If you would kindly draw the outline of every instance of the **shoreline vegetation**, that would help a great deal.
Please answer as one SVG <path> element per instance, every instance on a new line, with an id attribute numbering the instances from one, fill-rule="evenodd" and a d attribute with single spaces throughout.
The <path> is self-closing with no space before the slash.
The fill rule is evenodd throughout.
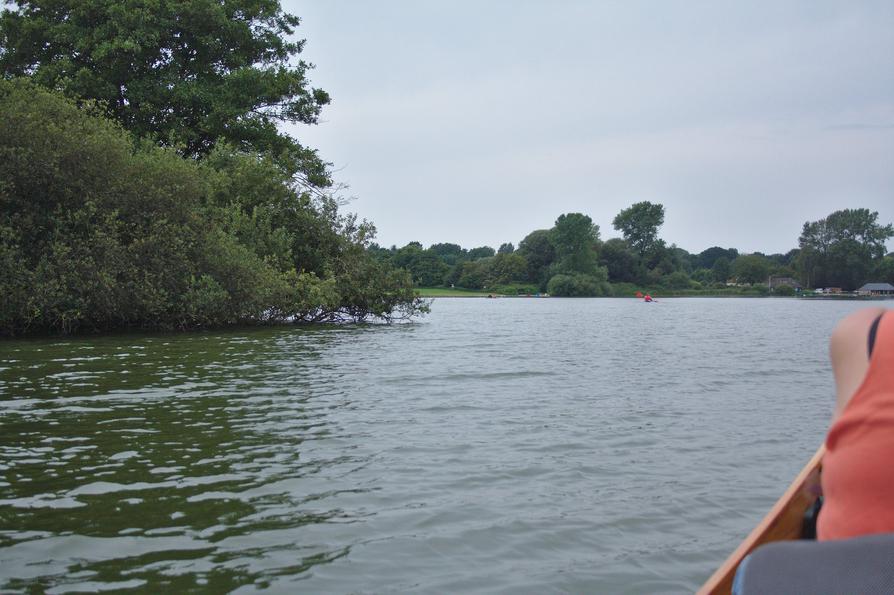
<path id="1" fill-rule="evenodd" d="M 602 240 L 599 228 L 587 214 L 571 213 L 560 215 L 551 229 L 534 230 L 516 245 L 504 243 L 497 249 L 487 246 L 466 249 L 455 243 L 438 243 L 425 248 L 417 241 L 400 248 L 370 244 L 368 251 L 379 261 L 408 272 L 421 295 L 431 297 L 458 295 L 456 291 L 501 295 L 549 295 L 559 297 L 624 297 L 640 291 L 665 296 L 796 296 L 841 299 L 866 283 L 894 283 L 894 253 L 886 253 L 886 241 L 894 236 L 894 226 L 878 222 L 878 213 L 863 209 L 847 209 L 834 212 L 822 220 L 804 223 L 797 247 L 784 254 L 740 253 L 736 248 L 711 247 L 696 255 L 665 241 L 657 234 L 664 220 L 664 205 L 641 202 L 619 212 L 612 224 L 624 237 Z"/>
<path id="2" fill-rule="evenodd" d="M 88 333 L 124 330 L 179 330 L 247 325 L 408 320 L 430 311 L 428 298 L 455 295 L 545 295 L 564 297 L 626 296 L 648 289 L 656 295 L 796 295 L 795 286 L 853 289 L 868 281 L 894 283 L 894 254 L 885 253 L 894 228 L 866 209 L 845 209 L 803 226 L 798 247 L 784 254 L 745 253 L 715 246 L 695 255 L 658 237 L 665 215 L 664 205 L 638 201 L 616 215 L 612 225 L 622 236 L 603 240 L 598 226 L 584 213 L 561 213 L 550 228 L 532 231 L 518 243 L 467 249 L 451 243 L 384 248 L 375 243 L 374 224 L 342 211 L 343 201 L 329 162 L 280 128 L 284 125 L 315 125 L 330 95 L 309 83 L 310 65 L 299 59 L 304 41 L 290 41 L 301 20 L 283 11 L 279 2 L 162 3 L 137 19 L 125 18 L 129 10 L 122 1 L 65 3 L 48 12 L 42 2 L 21 0 L 0 12 L 0 326 L 0 336 Z M 769 289 L 763 286 L 770 275 L 787 280 Z"/>
<path id="3" fill-rule="evenodd" d="M 95 333 L 114 330 L 178 330 L 287 322 L 326 322 L 406 319 L 428 311 L 427 302 L 416 296 L 408 274 L 371 258 L 365 248 L 375 228 L 349 215 L 341 215 L 335 198 L 297 186 L 287 168 L 268 155 L 247 153 L 221 143 L 200 160 L 183 157 L 171 148 L 157 146 L 133 136 L 116 123 L 24 79 L 0 81 L 0 257 L 0 335 Z"/>
<path id="4" fill-rule="evenodd" d="M 642 289 L 640 293 L 647 293 L 658 299 L 684 297 L 725 298 L 762 298 L 766 297 L 811 300 L 852 300 L 867 301 L 894 300 L 894 296 L 878 296 L 847 294 L 823 294 L 811 292 L 796 293 L 792 295 L 770 292 L 766 287 L 731 287 L 726 290 L 684 290 Z M 419 297 L 428 299 L 433 298 L 539 298 L 560 297 L 536 293 L 504 293 L 485 290 L 473 290 L 438 287 L 418 287 L 415 291 Z M 628 292 L 626 286 L 614 286 L 612 295 L 599 297 L 609 297 L 639 299 L 634 292 Z"/>
<path id="5" fill-rule="evenodd" d="M 278 127 L 283 124 L 315 125 L 330 96 L 308 82 L 310 65 L 298 59 L 304 42 L 290 40 L 300 21 L 275 2 L 164 2 L 132 19 L 130 7 L 119 1 L 64 3 L 48 11 L 43 2 L 21 0 L 0 12 L 0 313 L 0 337 L 136 330 L 179 330 L 265 324 L 409 319 L 428 311 L 428 302 L 416 296 L 409 273 L 374 259 L 367 250 L 376 232 L 373 224 L 341 211 L 343 202 L 327 161 Z"/>

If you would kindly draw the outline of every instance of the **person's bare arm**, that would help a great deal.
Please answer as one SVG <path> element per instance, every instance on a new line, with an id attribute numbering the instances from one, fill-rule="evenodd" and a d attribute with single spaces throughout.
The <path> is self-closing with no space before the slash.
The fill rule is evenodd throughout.
<path id="1" fill-rule="evenodd" d="M 832 421 L 840 415 L 852 396 L 861 385 L 869 367 L 868 346 L 868 338 L 869 330 L 873 322 L 885 310 L 880 308 L 870 308 L 855 312 L 840 321 L 833 332 L 830 342 L 830 355 L 836 386 L 836 405 Z"/>

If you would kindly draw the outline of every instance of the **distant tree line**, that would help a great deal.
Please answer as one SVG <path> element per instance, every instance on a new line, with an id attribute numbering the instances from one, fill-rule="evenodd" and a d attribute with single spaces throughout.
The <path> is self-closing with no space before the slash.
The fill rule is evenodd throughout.
<path id="1" fill-rule="evenodd" d="M 0 334 L 95 331 L 124 328 L 183 328 L 278 321 L 324 321 L 408 317 L 428 308 L 416 295 L 409 274 L 371 256 L 366 249 L 375 231 L 371 224 L 340 213 L 328 166 L 316 153 L 275 127 L 280 122 L 313 124 L 329 98 L 324 91 L 310 87 L 305 75 L 309 66 L 296 58 L 303 43 L 288 41 L 299 19 L 282 11 L 278 1 L 157 0 L 145 9 L 124 0 L 67 0 L 51 2 L 20 0 L 0 14 L 0 291 Z"/>
<path id="2" fill-rule="evenodd" d="M 579 213 L 568 213 L 560 216 L 551 228 L 532 231 L 515 246 L 504 242 L 497 251 L 488 246 L 465 249 L 454 243 L 434 244 L 425 249 L 419 242 L 412 242 L 401 248 L 384 248 L 374 243 L 367 249 L 376 259 L 408 271 L 417 287 L 448 286 L 509 292 L 545 292 L 559 296 L 593 296 L 612 295 L 622 283 L 653 289 L 685 290 L 719 289 L 734 285 L 752 286 L 757 293 L 766 293 L 769 276 L 791 277 L 807 287 L 839 287 L 851 291 L 869 280 L 894 282 L 894 254 L 885 254 L 885 242 L 894 235 L 893 226 L 878 224 L 878 213 L 863 209 L 837 211 L 821 221 L 805 223 L 798 247 L 784 254 L 740 253 L 737 249 L 714 246 L 695 254 L 664 241 L 658 235 L 665 213 L 663 205 L 641 201 L 619 212 L 612 225 L 623 236 L 602 241 L 598 227 L 589 216 Z M 780 293 L 791 291 L 782 287 Z"/>

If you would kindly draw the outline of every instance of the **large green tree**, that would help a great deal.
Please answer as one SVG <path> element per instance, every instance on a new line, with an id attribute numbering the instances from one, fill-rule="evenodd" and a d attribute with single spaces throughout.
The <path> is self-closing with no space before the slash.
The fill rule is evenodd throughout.
<path id="1" fill-rule="evenodd" d="M 438 286 L 442 284 L 445 276 L 449 270 L 449 266 L 445 263 L 433 252 L 427 250 L 420 253 L 418 257 L 410 265 L 409 270 L 415 283 L 419 286 L 425 287 Z"/>
<path id="2" fill-rule="evenodd" d="M 698 268 L 713 269 L 715 263 L 719 258 L 724 258 L 729 262 L 734 261 L 739 255 L 738 250 L 733 248 L 725 249 L 718 246 L 714 246 L 699 253 L 695 258 L 694 267 Z"/>
<path id="3" fill-rule="evenodd" d="M 555 249 L 550 239 L 550 231 L 545 229 L 532 231 L 519 244 L 517 252 L 525 258 L 527 263 L 527 275 L 528 281 L 538 284 L 542 290 L 546 290 L 546 284 L 549 278 L 548 272 L 556 257 Z"/>
<path id="4" fill-rule="evenodd" d="M 511 254 L 516 250 L 511 242 L 509 243 L 505 243 L 501 244 L 497 251 L 498 254 Z"/>
<path id="5" fill-rule="evenodd" d="M 642 257 L 653 248 L 658 239 L 658 230 L 664 222 L 664 207 L 660 204 L 654 204 L 647 201 L 642 201 L 634 204 L 630 207 L 621 211 L 613 220 L 613 227 L 622 232 L 624 238 L 637 253 Z"/>
<path id="6" fill-rule="evenodd" d="M 526 281 L 526 275 L 527 263 L 523 256 L 515 253 L 503 253 L 498 253 L 498 254 L 490 260 L 489 273 L 489 281 L 494 284 L 501 284 L 520 283 Z"/>
<path id="7" fill-rule="evenodd" d="M 831 245 L 825 259 L 827 271 L 836 285 L 848 290 L 856 289 L 869 280 L 870 275 L 873 271 L 875 262 L 869 247 L 853 239 L 844 239 Z"/>
<path id="8" fill-rule="evenodd" d="M 326 166 L 315 152 L 277 129 L 277 123 L 316 123 L 321 107 L 330 101 L 326 91 L 311 87 L 307 77 L 310 65 L 298 59 L 304 41 L 289 41 L 300 19 L 284 12 L 276 0 L 20 0 L 0 14 L 0 71 L 6 77 L 27 75 L 35 82 L 79 100 L 93 100 L 111 117 L 140 137 L 150 137 L 159 143 L 175 147 L 187 156 L 204 156 L 222 141 L 248 152 L 269 152 L 311 186 L 327 186 L 330 182 Z"/>
<path id="9" fill-rule="evenodd" d="M 488 246 L 482 246 L 480 247 L 473 248 L 468 251 L 468 259 L 473 260 L 495 256 L 496 252 L 492 247 Z"/>
<path id="10" fill-rule="evenodd" d="M 609 280 L 616 282 L 634 282 L 642 276 L 636 254 L 632 252 L 629 245 L 623 238 L 612 238 L 602 244 L 600 255 L 601 263 L 607 268 Z"/>
<path id="11" fill-rule="evenodd" d="M 554 247 L 556 259 L 550 270 L 552 275 L 547 284 L 547 290 L 550 294 L 558 296 L 577 297 L 606 295 L 610 290 L 607 284 L 608 273 L 606 268 L 599 266 L 598 256 L 596 249 L 599 242 L 599 227 L 593 223 L 590 217 L 579 213 L 569 213 L 559 216 L 550 232 L 549 237 Z"/>
<path id="12" fill-rule="evenodd" d="M 452 266 L 464 258 L 466 253 L 458 244 L 450 243 L 437 243 L 430 246 L 429 250 L 436 254 L 443 261 L 448 265 Z"/>
<path id="13" fill-rule="evenodd" d="M 771 264 L 764 256 L 757 254 L 750 254 L 746 255 L 740 255 L 732 264 L 732 273 L 737 279 L 739 283 L 744 283 L 753 284 L 767 281 L 771 268 Z"/>
<path id="14" fill-rule="evenodd" d="M 732 270 L 730 260 L 724 256 L 720 256 L 715 260 L 713 265 L 711 268 L 712 276 L 714 281 L 720 283 L 726 283 L 732 274 Z"/>
<path id="15" fill-rule="evenodd" d="M 0 334 L 132 328 L 176 328 L 292 320 L 314 321 L 412 316 L 426 307 L 415 297 L 408 274 L 385 267 L 365 250 L 374 230 L 354 217 L 339 215 L 333 200 L 313 200 L 293 187 L 289 175 L 270 158 L 248 155 L 220 145 L 202 162 L 182 158 L 171 150 L 139 142 L 115 124 L 25 80 L 0 81 L 0 296 Z"/>
<path id="16" fill-rule="evenodd" d="M 885 242 L 894 236 L 894 225 L 878 223 L 878 213 L 861 208 L 836 211 L 825 218 L 812 222 L 805 222 L 799 241 L 800 251 L 797 256 L 797 267 L 805 284 L 812 287 L 838 286 L 853 290 L 867 280 L 877 262 L 885 255 Z"/>
<path id="17" fill-rule="evenodd" d="M 550 239 L 555 250 L 556 258 L 555 273 L 570 273 L 593 274 L 598 267 L 598 259 L 595 250 L 595 246 L 599 240 L 599 227 L 593 223 L 590 217 L 580 213 L 567 213 L 559 216 L 550 232 Z"/>

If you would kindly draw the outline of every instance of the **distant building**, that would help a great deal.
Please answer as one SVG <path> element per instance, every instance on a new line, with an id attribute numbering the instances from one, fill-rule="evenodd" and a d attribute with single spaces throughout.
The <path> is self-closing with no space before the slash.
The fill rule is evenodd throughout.
<path id="1" fill-rule="evenodd" d="M 861 295 L 894 295 L 894 286 L 888 283 L 867 283 L 858 289 L 857 293 Z"/>
<path id="2" fill-rule="evenodd" d="M 771 290 L 781 286 L 787 285 L 798 291 L 802 290 L 802 285 L 798 281 L 791 277 L 787 276 L 770 276 L 769 278 L 768 285 Z"/>

